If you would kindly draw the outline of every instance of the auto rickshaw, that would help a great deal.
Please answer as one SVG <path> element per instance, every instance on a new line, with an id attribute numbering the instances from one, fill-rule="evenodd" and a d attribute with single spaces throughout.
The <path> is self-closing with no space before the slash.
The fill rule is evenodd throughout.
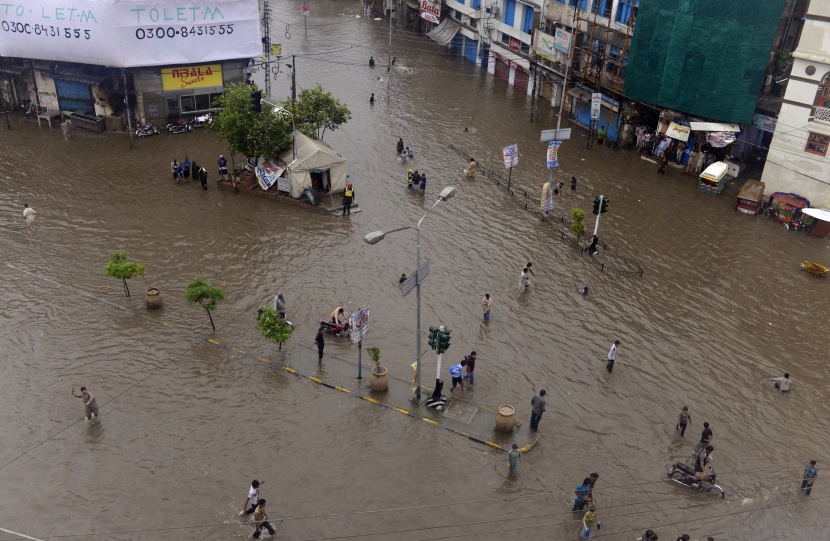
<path id="1" fill-rule="evenodd" d="M 736 203 L 735 210 L 750 215 L 756 215 L 761 211 L 763 204 L 763 199 L 765 183 L 757 180 L 748 180 L 742 187 L 738 195 Z"/>

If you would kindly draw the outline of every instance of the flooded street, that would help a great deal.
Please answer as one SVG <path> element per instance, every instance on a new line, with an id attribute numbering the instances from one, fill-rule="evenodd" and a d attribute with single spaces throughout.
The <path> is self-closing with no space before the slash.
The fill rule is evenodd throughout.
<path id="1" fill-rule="evenodd" d="M 737 188 L 714 197 L 698 193 L 695 180 L 671 168 L 664 177 L 633 152 L 586 146 L 586 131 L 577 128 L 561 148 L 556 180 L 580 182 L 555 200 L 557 213 L 578 207 L 589 213 L 595 194 L 610 198 L 598 236 L 643 267 L 642 280 L 601 272 L 486 177 L 461 178 L 465 162 L 451 144 L 503 176 L 502 146 L 518 143 L 521 158 L 511 177 L 515 185 L 535 195 L 547 176 L 539 130 L 556 126 L 556 111 L 543 104 L 537 123 L 528 123 L 530 99 L 421 36 L 396 31 L 392 94 L 386 92 L 387 23 L 362 19 L 354 2 L 327 2 L 313 6 L 305 37 L 298 4 L 275 4 L 274 35 L 283 35 L 288 21 L 300 89 L 320 84 L 351 107 L 352 121 L 324 137 L 347 161 L 361 211 L 346 219 L 215 188 L 217 157 L 227 146 L 207 131 L 144 138 L 130 152 L 126 135 L 72 131 L 68 139 L 17 114 L 0 133 L 3 188 L 0 192 L 0 292 L 3 302 L 0 479 L 3 488 L 0 527 L 40 538 L 151 540 L 248 539 L 254 526 L 235 524 L 251 480 L 259 478 L 279 540 L 578 539 L 582 517 L 570 513 L 574 489 L 590 471 L 600 472 L 596 491 L 602 528 L 594 538 L 630 541 L 651 527 L 665 540 L 682 534 L 740 540 L 821 538 L 827 512 L 828 418 L 828 282 L 799 270 L 801 260 L 830 264 L 830 243 L 733 211 Z M 377 345 L 393 379 L 410 381 L 414 359 L 415 294 L 402 299 L 396 278 L 415 269 L 415 233 L 403 230 L 370 247 L 362 239 L 368 232 L 414 226 L 445 186 L 457 186 L 456 196 L 437 207 L 421 225 L 422 259 L 431 263 L 422 291 L 422 328 L 443 323 L 454 331 L 442 370 L 448 395 L 448 368 L 474 349 L 478 354 L 476 385 L 462 396 L 483 409 L 512 403 L 521 422 L 529 421 L 531 397 L 543 387 L 549 392 L 541 442 L 523 458 L 519 479 L 508 479 L 504 456 L 485 446 L 280 370 L 280 363 L 344 386 L 356 372 L 357 349 L 344 338 L 326 337 L 326 357 L 318 372 L 313 342 L 318 322 L 339 305 L 350 311 L 371 305 L 371 330 L 365 346 Z M 727 498 L 717 501 L 666 480 L 669 463 L 688 458 L 706 420 L 712 424 L 715 467 Z M 146 266 L 146 280 L 164 294 L 164 310 L 149 315 L 144 307 L 142 279 L 131 280 L 131 299 L 103 271 L 109 252 L 117 248 Z M 281 289 L 296 331 L 280 353 L 253 328 L 257 309 Z M 214 311 L 215 334 L 203 309 L 185 303 L 183 290 L 196 275 L 223 289 L 228 299 Z M 196 182 L 172 183 L 168 163 L 185 157 L 210 166 L 210 189 L 204 193 Z M 429 178 L 425 197 L 405 190 L 406 168 L 393 155 L 398 136 L 416 151 L 413 166 Z M 87 385 L 101 408 L 101 422 L 85 424 L 82 404 L 69 393 Z M 810 498 L 796 490 L 810 458 L 822 471 Z M 432 386 L 436 361 L 423 336 L 423 382 Z M 788 372 L 794 392 L 779 395 L 765 380 Z M 533 261 L 533 287 L 525 295 L 516 290 L 525 262 Z M 687 404 L 693 419 L 684 439 L 675 434 L 677 414 Z M 613 374 L 605 372 L 607 350 L 616 338 L 622 341 Z M 37 211 L 38 230 L 30 234 L 21 213 L 25 202 Z M 279 100 L 289 95 L 290 77 L 280 74 L 271 94 Z M 483 325 L 479 298 L 493 295 L 493 320 Z"/>

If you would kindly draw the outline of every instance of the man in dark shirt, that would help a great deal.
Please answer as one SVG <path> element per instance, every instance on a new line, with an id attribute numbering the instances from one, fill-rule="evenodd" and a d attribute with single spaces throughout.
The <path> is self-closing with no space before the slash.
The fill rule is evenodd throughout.
<path id="1" fill-rule="evenodd" d="M 696 444 L 692 453 L 693 456 L 697 456 L 704 450 L 706 446 L 710 444 L 713 438 L 713 433 L 708 422 L 704 422 L 704 429 L 702 433 L 700 441 Z"/>
<path id="2" fill-rule="evenodd" d="M 322 327 L 320 327 L 314 341 L 317 346 L 318 352 L 318 362 L 322 361 L 324 349 L 324 340 L 322 332 Z"/>

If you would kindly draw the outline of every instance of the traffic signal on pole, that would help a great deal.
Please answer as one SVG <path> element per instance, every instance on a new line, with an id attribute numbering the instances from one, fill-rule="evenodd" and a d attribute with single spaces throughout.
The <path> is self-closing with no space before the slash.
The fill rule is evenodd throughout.
<path id="1" fill-rule="evenodd" d="M 450 338 L 451 330 L 448 328 L 444 327 L 439 329 L 438 334 L 438 346 L 437 353 L 441 354 L 447 351 L 450 345 Z"/>
<path id="2" fill-rule="evenodd" d="M 602 202 L 600 210 L 601 214 L 607 212 L 608 202 L 608 198 L 603 196 L 602 198 Z"/>
<path id="3" fill-rule="evenodd" d="M 262 111 L 261 107 L 262 93 L 261 91 L 252 91 L 250 96 L 251 100 L 251 106 L 253 111 L 258 113 Z"/>
<path id="4" fill-rule="evenodd" d="M 428 343 L 431 349 L 437 351 L 438 347 L 438 337 L 439 329 L 434 326 L 429 326 L 429 334 Z"/>
<path id="5" fill-rule="evenodd" d="M 600 214 L 600 196 L 596 196 L 593 205 L 593 214 Z"/>

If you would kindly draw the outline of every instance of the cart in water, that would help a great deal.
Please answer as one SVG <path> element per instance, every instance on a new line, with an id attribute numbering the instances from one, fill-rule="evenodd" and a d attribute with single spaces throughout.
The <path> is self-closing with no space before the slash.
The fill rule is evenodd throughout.
<path id="1" fill-rule="evenodd" d="M 804 270 L 810 273 L 820 277 L 827 277 L 828 267 L 815 263 L 808 261 L 803 261 L 800 266 Z"/>

